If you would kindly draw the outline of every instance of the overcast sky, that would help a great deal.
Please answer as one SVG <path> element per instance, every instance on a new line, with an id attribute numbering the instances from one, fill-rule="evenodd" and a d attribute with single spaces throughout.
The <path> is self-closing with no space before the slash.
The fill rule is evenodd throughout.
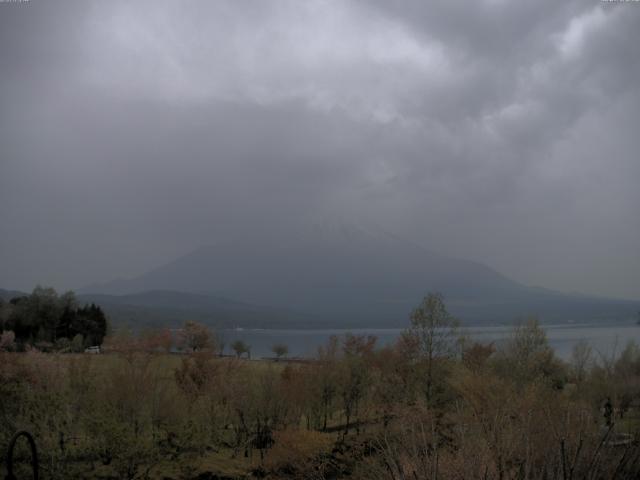
<path id="1" fill-rule="evenodd" d="M 563 290 L 640 299 L 640 3 L 604 3 L 596 0 L 476 1 L 180 1 L 54 1 L 0 2 L 0 288 L 31 289 L 37 282 L 63 289 L 138 274 L 231 233 L 261 232 L 323 217 L 353 223 L 370 222 L 438 252 L 483 262 L 520 282 Z"/>

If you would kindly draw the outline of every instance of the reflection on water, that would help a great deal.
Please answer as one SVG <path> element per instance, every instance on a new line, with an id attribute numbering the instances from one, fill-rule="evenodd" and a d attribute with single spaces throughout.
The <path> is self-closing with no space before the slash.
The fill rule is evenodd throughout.
<path id="1" fill-rule="evenodd" d="M 226 345 L 224 353 L 231 353 L 229 346 L 235 339 L 240 339 L 251 345 L 252 358 L 269 357 L 274 356 L 270 349 L 274 344 L 283 343 L 289 347 L 289 357 L 309 357 L 314 355 L 320 345 L 326 344 L 330 336 L 351 333 L 359 335 L 375 335 L 378 339 L 378 345 L 384 345 L 393 342 L 404 329 L 354 329 L 290 330 L 246 329 L 244 330 L 224 330 L 220 332 Z M 573 347 L 579 340 L 586 340 L 593 348 L 595 353 L 599 352 L 604 355 L 620 352 L 631 339 L 640 343 L 640 325 L 628 323 L 621 324 L 578 324 L 544 325 L 549 343 L 555 350 L 558 356 L 567 359 L 570 355 Z M 462 330 L 474 340 L 485 343 L 492 342 L 499 344 L 509 337 L 512 330 L 511 326 L 473 326 Z"/>

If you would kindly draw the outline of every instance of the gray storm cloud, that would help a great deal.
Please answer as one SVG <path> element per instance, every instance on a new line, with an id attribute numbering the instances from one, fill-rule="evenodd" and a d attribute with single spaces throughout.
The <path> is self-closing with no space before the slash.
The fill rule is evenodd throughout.
<path id="1" fill-rule="evenodd" d="M 347 221 L 369 221 L 439 252 L 481 261 L 522 282 L 571 291 L 640 299 L 640 169 L 639 152 L 640 72 L 640 8 L 631 3 L 574 2 L 405 2 L 283 1 L 265 2 L 77 1 L 0 3 L 0 287 L 29 289 L 39 282 L 67 288 L 139 273 L 225 235 L 258 235 L 327 217 Z"/>

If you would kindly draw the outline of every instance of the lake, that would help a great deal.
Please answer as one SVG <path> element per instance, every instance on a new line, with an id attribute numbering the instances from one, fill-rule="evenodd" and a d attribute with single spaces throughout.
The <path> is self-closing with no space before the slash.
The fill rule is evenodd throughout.
<path id="1" fill-rule="evenodd" d="M 272 357 L 271 347 L 279 342 L 288 346 L 290 357 L 312 357 L 316 352 L 318 347 L 327 343 L 330 336 L 335 335 L 341 336 L 350 333 L 358 335 L 375 335 L 378 339 L 378 345 L 386 345 L 396 340 L 403 329 L 358 328 L 354 329 L 318 329 L 314 330 L 294 329 L 281 330 L 273 329 L 258 329 L 224 330 L 220 331 L 225 345 L 225 353 L 232 353 L 229 345 L 238 338 L 251 346 L 252 358 Z M 633 340 L 640 344 L 640 325 L 628 323 L 588 324 L 570 324 L 544 325 L 549 343 L 560 358 L 568 359 L 574 346 L 579 340 L 586 340 L 594 350 L 594 354 L 610 355 L 621 351 L 629 341 Z M 461 329 L 474 340 L 485 343 L 494 342 L 498 345 L 512 333 L 513 326 L 473 326 Z"/>

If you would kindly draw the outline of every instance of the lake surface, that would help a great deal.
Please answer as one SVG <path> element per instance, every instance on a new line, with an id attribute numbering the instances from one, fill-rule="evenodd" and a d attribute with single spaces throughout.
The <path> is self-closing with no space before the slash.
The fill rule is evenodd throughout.
<path id="1" fill-rule="evenodd" d="M 358 329 L 277 330 L 273 329 L 222 330 L 220 333 L 225 344 L 225 353 L 232 353 L 229 345 L 238 338 L 251 346 L 252 358 L 272 357 L 271 346 L 280 343 L 288 345 L 290 357 L 312 357 L 317 351 L 318 347 L 325 344 L 332 335 L 342 336 L 348 333 L 359 335 L 376 335 L 379 346 L 388 344 L 396 340 L 404 329 L 371 329 L 362 328 Z M 549 343 L 555 350 L 559 357 L 567 359 L 570 355 L 574 345 L 581 340 L 586 340 L 594 350 L 594 355 L 600 353 L 608 356 L 614 353 L 619 354 L 629 341 L 633 340 L 640 344 L 640 325 L 628 322 L 621 324 L 578 324 L 544 325 Z M 474 340 L 485 343 L 494 342 L 498 345 L 506 340 L 513 330 L 513 326 L 474 326 L 461 329 Z"/>

